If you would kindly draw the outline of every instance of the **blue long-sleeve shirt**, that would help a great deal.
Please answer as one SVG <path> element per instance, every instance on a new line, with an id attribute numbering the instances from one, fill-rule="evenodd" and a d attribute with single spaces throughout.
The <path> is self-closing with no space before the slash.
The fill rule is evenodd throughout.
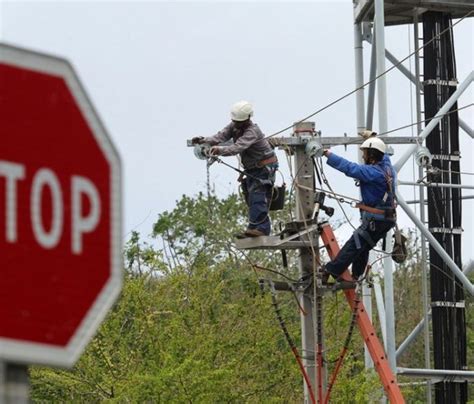
<path id="1" fill-rule="evenodd" d="M 391 163 L 389 156 L 385 154 L 382 160 L 376 164 L 358 164 L 347 160 L 331 152 L 327 159 L 327 164 L 332 167 L 350 177 L 359 180 L 361 192 L 362 202 L 369 206 L 376 207 L 389 207 L 393 206 L 393 199 L 396 187 L 396 173 Z M 392 194 L 388 196 L 386 201 L 383 201 L 384 196 L 388 189 L 387 180 L 391 176 L 392 182 Z"/>

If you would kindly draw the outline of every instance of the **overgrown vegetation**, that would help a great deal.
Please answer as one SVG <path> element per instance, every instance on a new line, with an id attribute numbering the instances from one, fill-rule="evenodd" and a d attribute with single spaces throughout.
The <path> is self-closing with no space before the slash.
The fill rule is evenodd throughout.
<path id="1" fill-rule="evenodd" d="M 31 367 L 32 399 L 36 402 L 98 402 L 102 401 L 176 403 L 188 402 L 199 403 L 243 402 L 254 403 L 298 403 L 302 401 L 302 377 L 275 317 L 269 294 L 261 292 L 257 278 L 278 278 L 277 274 L 252 268 L 251 262 L 282 272 L 279 252 L 261 251 L 243 255 L 232 246 L 233 234 L 244 227 L 246 210 L 237 195 L 221 200 L 212 195 L 209 199 L 200 194 L 194 198 L 183 196 L 173 211 L 162 213 L 152 229 L 158 248 L 143 242 L 135 232 L 125 246 L 125 281 L 121 297 L 72 371 Z M 383 391 L 375 373 L 364 371 L 363 342 L 356 330 L 352 339 L 350 350 L 332 394 L 332 403 L 355 403 L 378 402 Z M 401 341 L 421 318 L 420 274 L 415 254 L 409 264 L 396 271 L 397 342 Z M 325 334 L 327 342 L 326 357 L 330 372 L 337 359 L 348 329 L 351 313 L 342 294 L 325 297 Z M 278 301 L 287 326 L 294 339 L 298 342 L 300 335 L 300 315 L 292 293 L 278 293 Z M 423 352 L 420 339 L 401 360 L 402 366 L 423 367 Z M 424 389 L 412 387 L 403 390 L 411 402 L 424 402 Z M 292 254 L 286 276 L 297 279 L 296 256 Z M 469 340 L 472 348 L 474 338 L 470 333 Z"/>

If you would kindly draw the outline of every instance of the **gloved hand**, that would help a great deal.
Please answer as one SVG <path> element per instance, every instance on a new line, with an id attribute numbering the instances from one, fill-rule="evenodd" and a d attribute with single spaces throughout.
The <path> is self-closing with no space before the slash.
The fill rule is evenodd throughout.
<path id="1" fill-rule="evenodd" d="M 359 135 L 363 137 L 364 139 L 368 139 L 368 138 L 377 136 L 377 133 L 371 130 L 365 130 L 361 132 L 359 132 Z"/>
<path id="2" fill-rule="evenodd" d="M 330 157 L 328 156 L 332 153 L 330 149 L 324 149 L 323 154 L 323 156 L 328 157 Z"/>
<path id="3" fill-rule="evenodd" d="M 204 137 L 200 136 L 198 137 L 193 137 L 191 140 L 193 145 L 198 144 L 200 144 L 204 143 Z"/>
<path id="4" fill-rule="evenodd" d="M 212 146 L 209 153 L 212 156 L 217 156 L 221 154 L 221 148 L 218 146 Z"/>

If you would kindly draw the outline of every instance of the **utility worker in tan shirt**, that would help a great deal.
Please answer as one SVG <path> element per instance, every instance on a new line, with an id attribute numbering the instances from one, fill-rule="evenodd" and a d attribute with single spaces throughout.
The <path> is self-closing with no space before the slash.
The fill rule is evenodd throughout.
<path id="1" fill-rule="evenodd" d="M 230 156 L 240 154 L 241 162 L 244 168 L 245 176 L 242 183 L 244 192 L 248 194 L 247 203 L 249 207 L 249 225 L 242 235 L 246 237 L 256 237 L 270 234 L 271 224 L 268 213 L 271 200 L 272 190 L 275 180 L 275 173 L 278 167 L 278 160 L 272 147 L 258 126 L 251 119 L 253 112 L 252 105 L 246 101 L 241 101 L 234 104 L 231 110 L 231 118 L 232 122 L 212 137 L 196 137 L 192 139 L 192 144 L 201 144 L 205 143 L 211 145 L 210 154 L 217 156 Z M 228 141 L 232 142 L 228 145 L 218 145 Z"/>

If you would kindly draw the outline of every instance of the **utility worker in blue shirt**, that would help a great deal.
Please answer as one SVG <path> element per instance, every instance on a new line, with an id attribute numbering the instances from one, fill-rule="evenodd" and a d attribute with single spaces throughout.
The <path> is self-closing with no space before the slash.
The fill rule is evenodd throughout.
<path id="1" fill-rule="evenodd" d="M 359 181 L 361 193 L 362 203 L 356 205 L 361 210 L 361 225 L 356 229 L 351 237 L 345 244 L 334 259 L 324 266 L 323 283 L 327 283 L 330 274 L 337 280 L 344 271 L 352 264 L 352 276 L 356 281 L 365 271 L 370 251 L 387 233 L 396 223 L 396 206 L 395 197 L 396 173 L 387 154 L 385 154 L 386 146 L 382 140 L 374 136 L 373 132 L 364 131 L 365 139 L 360 148 L 363 153 L 364 164 L 358 164 L 345 159 L 328 150 L 324 151 L 328 165 Z"/>

